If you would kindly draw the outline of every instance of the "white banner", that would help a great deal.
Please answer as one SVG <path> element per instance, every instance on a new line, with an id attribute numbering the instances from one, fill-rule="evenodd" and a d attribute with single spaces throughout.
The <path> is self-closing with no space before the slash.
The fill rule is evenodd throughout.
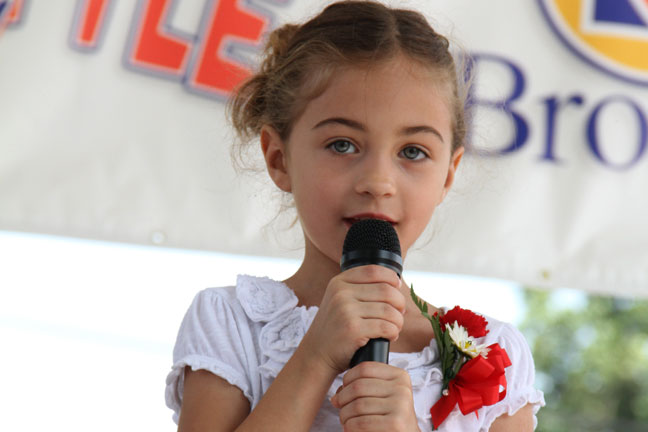
<path id="1" fill-rule="evenodd" d="M 303 20 L 328 2 L 272 0 L 68 0 L 62 1 L 0 0 L 0 81 L 0 229 L 38 232 L 137 243 L 258 255 L 299 257 L 299 233 L 293 228 L 290 241 L 275 241 L 288 235 L 278 226 L 270 237 L 264 227 L 274 215 L 271 185 L 234 174 L 228 154 L 233 135 L 224 118 L 226 95 L 254 63 L 266 32 L 285 22 Z M 556 0 L 518 1 L 421 0 L 389 3 L 421 10 L 439 30 L 473 55 L 475 116 L 469 153 L 459 171 L 458 184 L 435 215 L 429 234 L 407 258 L 407 268 L 502 278 L 542 286 L 568 286 L 594 292 L 648 296 L 648 3 L 642 0 Z"/>

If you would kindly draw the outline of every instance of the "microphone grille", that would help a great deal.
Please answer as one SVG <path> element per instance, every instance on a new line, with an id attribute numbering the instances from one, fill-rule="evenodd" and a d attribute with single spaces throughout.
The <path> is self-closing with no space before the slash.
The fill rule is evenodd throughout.
<path id="1" fill-rule="evenodd" d="M 390 223 L 383 220 L 375 219 L 363 219 L 353 224 L 346 235 L 343 247 L 343 254 L 353 251 L 362 250 L 373 250 L 377 249 L 391 252 L 401 256 L 401 251 L 400 244 L 397 233 Z"/>

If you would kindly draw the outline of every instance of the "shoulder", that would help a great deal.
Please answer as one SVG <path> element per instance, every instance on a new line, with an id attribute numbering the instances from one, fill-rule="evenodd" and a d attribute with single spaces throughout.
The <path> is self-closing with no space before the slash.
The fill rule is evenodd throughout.
<path id="1" fill-rule="evenodd" d="M 173 352 L 174 363 L 187 356 L 200 357 L 212 357 L 222 350 L 224 344 L 228 344 L 232 339 L 236 339 L 240 330 L 249 326 L 245 313 L 236 296 L 236 286 L 226 286 L 228 287 L 209 288 L 202 290 L 195 295 L 183 318 L 179 328 Z"/>
<path id="2" fill-rule="evenodd" d="M 189 307 L 186 312 L 180 328 L 180 334 L 187 328 L 194 329 L 198 327 L 205 329 L 220 322 L 221 324 L 234 317 L 244 315 L 243 310 L 236 298 L 236 286 L 227 286 L 225 287 L 209 288 L 202 290 L 195 295 Z"/>
<path id="3" fill-rule="evenodd" d="M 534 427 L 537 422 L 535 415 L 540 408 L 545 404 L 543 393 L 535 388 L 535 367 L 531 351 L 525 337 L 514 325 L 491 318 L 485 317 L 489 323 L 487 327 L 489 331 L 481 343 L 488 345 L 497 344 L 504 349 L 511 363 L 509 367 L 505 367 L 506 387 L 506 395 L 503 400 L 487 409 L 484 416 L 484 424 L 490 426 L 494 420 L 502 415 L 512 416 L 522 408 L 529 405 L 532 410 Z"/>
<path id="4" fill-rule="evenodd" d="M 222 303 L 231 305 L 235 305 L 237 303 L 236 294 L 236 285 L 231 286 L 215 287 L 206 288 L 200 291 L 195 295 L 190 308 L 202 308 L 212 306 L 215 304 Z"/>

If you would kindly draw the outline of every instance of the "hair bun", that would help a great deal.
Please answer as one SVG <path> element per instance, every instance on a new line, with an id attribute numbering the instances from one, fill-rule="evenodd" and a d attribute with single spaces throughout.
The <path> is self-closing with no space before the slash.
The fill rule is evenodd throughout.
<path id="1" fill-rule="evenodd" d="M 271 69 L 273 65 L 275 65 L 279 59 L 283 57 L 288 53 L 293 37 L 301 26 L 299 25 L 288 23 L 276 29 L 269 34 L 265 49 L 265 56 L 266 60 L 264 66 L 265 70 Z"/>

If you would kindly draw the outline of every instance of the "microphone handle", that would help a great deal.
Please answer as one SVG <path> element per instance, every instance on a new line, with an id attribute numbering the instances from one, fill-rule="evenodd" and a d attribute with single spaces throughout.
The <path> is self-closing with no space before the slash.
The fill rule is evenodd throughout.
<path id="1" fill-rule="evenodd" d="M 341 265 L 341 270 L 344 271 L 354 267 L 366 265 L 379 265 L 393 270 L 400 278 L 402 271 L 402 257 L 398 254 L 389 251 L 378 249 L 372 249 L 368 250 L 357 250 L 343 253 Z M 361 362 L 368 361 L 374 361 L 388 364 L 389 358 L 389 340 L 385 338 L 370 339 L 367 344 L 356 351 L 350 362 L 350 368 L 352 368 Z"/>
<path id="2" fill-rule="evenodd" d="M 371 339 L 367 344 L 356 351 L 350 362 L 350 368 L 354 367 L 361 362 L 366 361 L 375 361 L 387 364 L 389 359 L 389 340 L 384 338 L 378 338 L 374 339 Z"/>

